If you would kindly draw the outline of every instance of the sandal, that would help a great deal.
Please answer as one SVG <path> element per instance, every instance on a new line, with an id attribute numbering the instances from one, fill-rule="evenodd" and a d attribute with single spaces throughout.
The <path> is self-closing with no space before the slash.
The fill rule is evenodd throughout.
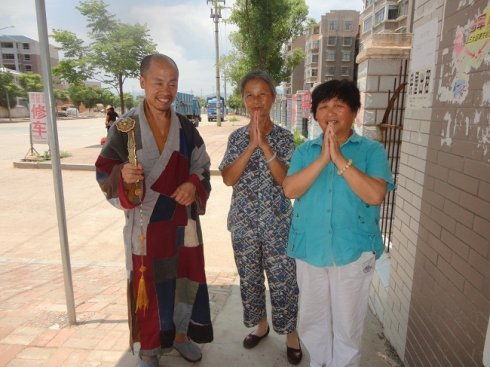
<path id="1" fill-rule="evenodd" d="M 243 341 L 243 346 L 247 349 L 251 349 L 258 345 L 262 339 L 266 337 L 269 333 L 270 329 L 268 325 L 266 333 L 262 336 L 258 336 L 252 333 L 248 334 Z"/>

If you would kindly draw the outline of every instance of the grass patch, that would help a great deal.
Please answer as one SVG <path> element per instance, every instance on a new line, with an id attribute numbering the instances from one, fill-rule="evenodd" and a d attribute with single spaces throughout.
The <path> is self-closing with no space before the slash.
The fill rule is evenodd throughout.
<path id="1" fill-rule="evenodd" d="M 45 152 L 41 155 L 41 159 L 45 161 L 50 160 L 51 160 L 51 155 L 50 151 L 43 151 Z M 71 156 L 71 153 L 70 153 L 66 151 L 60 151 L 60 159 L 66 158 Z"/>

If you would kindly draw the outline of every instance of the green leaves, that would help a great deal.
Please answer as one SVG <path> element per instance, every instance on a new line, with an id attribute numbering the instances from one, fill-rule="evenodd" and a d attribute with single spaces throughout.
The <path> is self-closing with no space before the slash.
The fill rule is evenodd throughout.
<path id="1" fill-rule="evenodd" d="M 156 51 L 156 46 L 151 39 L 146 25 L 123 23 L 116 19 L 114 14 L 109 13 L 107 4 L 101 0 L 86 0 L 80 2 L 76 8 L 86 17 L 89 30 L 90 43 L 86 46 L 84 41 L 68 30 L 54 30 L 52 37 L 59 43 L 64 54 L 64 58 L 54 69 L 54 73 L 73 85 L 78 86 L 87 80 L 93 78 L 97 75 L 101 75 L 104 82 L 118 90 L 122 109 L 124 113 L 124 101 L 123 85 L 126 79 L 139 76 L 139 64 L 143 57 Z M 88 99 L 90 93 L 84 93 Z"/>
<path id="2" fill-rule="evenodd" d="M 292 57 L 287 58 L 282 51 L 282 47 L 289 39 L 302 33 L 307 20 L 308 8 L 303 0 L 236 0 L 229 20 L 238 26 L 239 30 L 231 35 L 230 39 L 235 49 L 232 54 L 234 61 L 230 75 L 236 86 L 244 75 L 251 70 L 260 69 L 268 72 L 277 83 L 286 80 L 290 72 L 301 60 L 301 54 L 297 53 Z"/>
<path id="3" fill-rule="evenodd" d="M 4 107 L 8 107 L 7 98 L 7 94 L 10 106 L 12 109 L 16 104 L 16 97 L 21 96 L 22 90 L 15 82 L 13 74 L 6 72 L 0 72 L 0 105 Z"/>

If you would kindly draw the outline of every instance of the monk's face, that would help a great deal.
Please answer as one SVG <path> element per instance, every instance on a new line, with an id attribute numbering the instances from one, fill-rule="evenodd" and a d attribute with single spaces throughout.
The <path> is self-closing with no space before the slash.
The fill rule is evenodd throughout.
<path id="1" fill-rule="evenodd" d="M 173 65 L 166 61 L 156 59 L 158 60 L 152 60 L 148 69 L 140 78 L 140 87 L 145 90 L 145 99 L 149 106 L 149 107 L 161 112 L 165 112 L 169 111 L 170 107 L 176 96 L 178 88 L 178 73 Z"/>

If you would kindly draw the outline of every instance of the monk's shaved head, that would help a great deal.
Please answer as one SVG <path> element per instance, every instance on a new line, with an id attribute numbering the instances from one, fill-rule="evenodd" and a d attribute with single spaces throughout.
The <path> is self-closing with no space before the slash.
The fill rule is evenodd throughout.
<path id="1" fill-rule="evenodd" d="M 179 72 L 178 68 L 174 60 L 168 56 L 163 54 L 158 53 L 145 56 L 141 62 L 140 67 L 140 75 L 143 76 L 149 68 L 152 62 L 155 61 L 161 61 L 169 64 L 173 66 L 178 74 Z"/>

